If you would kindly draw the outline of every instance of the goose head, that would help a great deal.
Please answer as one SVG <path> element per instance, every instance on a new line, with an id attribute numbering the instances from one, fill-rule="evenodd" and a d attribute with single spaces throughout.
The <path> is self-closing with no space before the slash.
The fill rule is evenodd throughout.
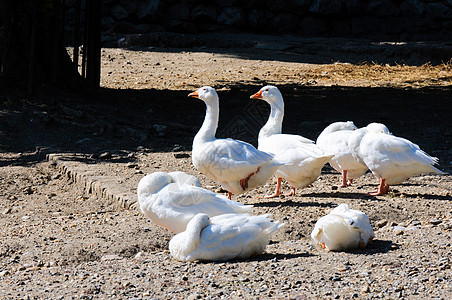
<path id="1" fill-rule="evenodd" d="M 371 123 L 366 126 L 368 132 L 377 133 L 391 134 L 388 128 L 384 124 L 378 123 Z"/>
<path id="2" fill-rule="evenodd" d="M 283 104 L 283 98 L 281 93 L 277 87 L 271 85 L 267 85 L 262 88 L 256 93 L 249 97 L 252 99 L 261 99 L 267 102 L 271 105 L 274 104 L 279 105 Z"/>
<path id="3" fill-rule="evenodd" d="M 218 95 L 215 90 L 215 89 L 209 86 L 204 86 L 193 92 L 188 95 L 190 97 L 197 98 L 205 102 L 206 103 L 211 103 L 215 101 L 218 101 Z"/>
<path id="4" fill-rule="evenodd" d="M 138 198 L 141 199 L 150 195 L 156 193 L 169 184 L 173 182 L 171 176 L 164 172 L 156 172 L 151 174 L 147 175 L 141 179 L 138 185 L 137 190 Z"/>
<path id="5" fill-rule="evenodd" d="M 210 219 L 208 215 L 204 213 L 198 213 L 191 219 L 187 225 L 186 230 L 186 231 L 190 231 L 195 232 L 199 234 L 202 230 L 212 224 Z"/>

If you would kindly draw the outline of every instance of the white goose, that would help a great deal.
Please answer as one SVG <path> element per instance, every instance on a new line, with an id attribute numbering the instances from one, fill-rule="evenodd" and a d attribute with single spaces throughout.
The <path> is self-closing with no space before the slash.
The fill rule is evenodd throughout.
<path id="1" fill-rule="evenodd" d="M 156 172 L 143 177 L 140 181 L 137 189 L 138 201 L 141 211 L 155 223 L 175 233 L 183 232 L 191 218 L 198 213 L 204 213 L 212 217 L 217 215 L 229 213 L 243 213 L 250 212 L 252 206 L 246 205 L 230 200 L 226 197 L 202 188 L 197 178 L 188 174 L 181 172 L 173 172 L 169 173 L 161 172 Z"/>
<path id="2" fill-rule="evenodd" d="M 217 139 L 215 135 L 218 124 L 219 112 L 219 101 L 217 93 L 212 87 L 205 86 L 190 94 L 189 97 L 197 98 L 205 102 L 206 106 L 206 114 L 202 126 L 193 141 L 192 160 L 195 167 L 201 172 L 209 178 L 220 183 L 223 188 L 228 191 L 228 197 L 230 198 L 232 193 L 239 194 L 263 184 L 270 179 L 276 170 L 282 164 L 273 159 L 272 155 L 256 149 L 255 147 L 248 143 L 232 139 Z"/>
<path id="3" fill-rule="evenodd" d="M 224 261 L 238 258 L 243 259 L 262 253 L 265 249 L 269 241 L 271 234 L 284 225 L 270 220 L 268 215 L 251 216 L 246 214 L 227 214 L 214 217 L 210 219 L 206 214 L 196 214 L 188 224 L 185 231 L 176 235 L 170 240 L 169 249 L 172 256 L 178 260 L 185 261 L 205 260 L 210 261 Z"/>
<path id="4" fill-rule="evenodd" d="M 341 204 L 330 212 L 328 215 L 322 217 L 317 221 L 311 234 L 311 236 L 315 243 L 319 244 L 325 249 L 332 251 L 351 250 L 349 249 L 365 248 L 370 241 L 374 238 L 374 233 L 368 217 L 361 211 L 350 209 L 347 204 Z"/>
<path id="5" fill-rule="evenodd" d="M 284 102 L 281 94 L 277 87 L 273 86 L 265 86 L 249 98 L 256 99 L 261 99 L 270 104 L 271 110 L 269 118 L 267 122 L 262 128 L 259 133 L 258 140 L 258 149 L 275 155 L 275 159 L 283 163 L 278 169 L 275 174 L 277 177 L 277 185 L 274 193 L 264 198 L 271 198 L 281 195 L 281 182 L 283 177 L 291 186 L 291 190 L 286 196 L 295 194 L 295 189 L 305 187 L 315 181 L 321 173 L 321 169 L 333 155 L 327 154 L 311 140 L 298 135 L 286 134 L 281 133 L 284 114 Z"/>
<path id="6" fill-rule="evenodd" d="M 386 194 L 389 190 L 389 185 L 399 184 L 412 176 L 428 173 L 432 173 L 445 174 L 433 165 L 438 164 L 438 159 L 429 155 L 420 149 L 419 146 L 406 139 L 394 136 L 389 131 L 385 125 L 378 123 L 371 123 L 365 127 L 354 131 L 350 136 L 348 141 L 349 147 L 353 155 L 359 160 L 365 164 L 380 181 L 378 192 L 368 193 L 373 196 Z"/>
<path id="7" fill-rule="evenodd" d="M 340 187 L 345 187 L 351 185 L 353 179 L 357 178 L 363 175 L 368 169 L 366 165 L 354 158 L 348 146 L 348 137 L 358 128 L 350 121 L 346 122 L 335 122 L 326 127 L 317 138 L 316 144 L 324 150 L 334 154 L 334 155 L 329 162 L 333 168 L 342 174 L 342 181 Z"/>

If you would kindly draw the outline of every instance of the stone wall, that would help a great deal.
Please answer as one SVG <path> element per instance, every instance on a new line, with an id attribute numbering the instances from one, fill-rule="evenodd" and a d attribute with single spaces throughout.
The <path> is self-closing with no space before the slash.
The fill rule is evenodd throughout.
<path id="1" fill-rule="evenodd" d="M 138 33 L 154 31 L 166 31 L 184 33 L 231 31 L 275 34 L 288 33 L 304 36 L 328 36 L 347 37 L 392 38 L 407 40 L 420 39 L 450 40 L 452 36 L 452 0 L 210 0 L 103 0 L 103 9 L 102 28 L 106 31 L 122 33 Z M 71 9 L 67 15 L 71 16 Z"/>

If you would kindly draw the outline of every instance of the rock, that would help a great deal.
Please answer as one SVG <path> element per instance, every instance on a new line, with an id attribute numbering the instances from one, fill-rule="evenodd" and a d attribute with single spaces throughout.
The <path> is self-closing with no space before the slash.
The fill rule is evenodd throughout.
<path id="1" fill-rule="evenodd" d="M 412 220 L 410 224 L 412 226 L 417 226 L 421 225 L 421 222 L 418 220 Z"/>
<path id="2" fill-rule="evenodd" d="M 189 158 L 190 156 L 190 154 L 186 153 L 175 153 L 172 155 L 176 158 Z"/>
<path id="3" fill-rule="evenodd" d="M 98 155 L 99 160 L 100 159 L 110 159 L 112 156 L 113 155 L 109 152 L 104 152 Z"/>
<path id="4" fill-rule="evenodd" d="M 250 29 L 258 31 L 263 31 L 267 28 L 266 16 L 264 12 L 265 11 L 259 10 L 250 10 L 246 16 L 247 24 L 250 28 Z"/>
<path id="5" fill-rule="evenodd" d="M 270 11 L 278 13 L 279 12 L 283 12 L 287 11 L 287 6 L 289 1 L 281 0 L 267 0 L 266 3 L 267 7 Z"/>
<path id="6" fill-rule="evenodd" d="M 130 15 L 135 13 L 137 9 L 137 0 L 120 0 L 120 3 L 124 10 Z"/>
<path id="7" fill-rule="evenodd" d="M 424 13 L 425 5 L 422 1 L 418 0 L 404 0 L 400 5 L 400 10 L 402 14 L 402 15 L 409 16 L 420 16 Z"/>
<path id="8" fill-rule="evenodd" d="M 227 7 L 223 9 L 222 9 L 220 14 L 219 15 L 217 20 L 219 24 L 233 26 L 240 27 L 244 25 L 244 20 L 245 20 L 243 11 L 241 8 L 237 7 Z"/>
<path id="9" fill-rule="evenodd" d="M 211 6 L 199 5 L 192 10 L 191 15 L 191 19 L 196 22 L 203 23 L 213 23 L 217 20 L 216 19 L 217 16 L 215 7 Z"/>
<path id="10" fill-rule="evenodd" d="M 368 293 L 370 290 L 369 286 L 367 285 L 365 285 L 359 290 L 364 293 Z"/>
<path id="11" fill-rule="evenodd" d="M 188 6 L 184 3 L 178 3 L 178 4 L 171 6 L 168 9 L 168 14 L 170 19 L 185 20 L 189 20 L 190 18 L 190 10 Z"/>
<path id="12" fill-rule="evenodd" d="M 429 220 L 429 223 L 433 225 L 440 225 L 438 224 L 442 223 L 442 221 L 438 219 L 434 218 L 436 219 L 433 219 Z"/>
<path id="13" fill-rule="evenodd" d="M 101 261 L 108 261 L 121 260 L 124 258 L 118 255 L 112 254 L 110 255 L 105 255 L 101 257 Z"/>
<path id="14" fill-rule="evenodd" d="M 164 136 L 167 129 L 167 126 L 158 124 L 154 124 L 153 126 L 152 124 L 152 127 L 155 132 L 157 136 Z"/>
<path id="15" fill-rule="evenodd" d="M 368 1 L 356 0 L 346 0 L 344 4 L 347 12 L 350 15 L 360 15 L 367 10 Z"/>
<path id="16" fill-rule="evenodd" d="M 215 2 L 216 4 L 221 6 L 226 7 L 237 5 L 242 1 L 236 0 L 215 0 Z"/>
<path id="17" fill-rule="evenodd" d="M 9 207 L 5 209 L 2 213 L 4 215 L 5 215 L 11 212 L 13 210 Z"/>
<path id="18" fill-rule="evenodd" d="M 136 16 L 141 19 L 147 16 L 148 16 L 152 17 L 158 14 L 158 13 L 161 9 L 162 5 L 162 1 L 160 0 L 142 0 L 137 3 Z"/>
<path id="19" fill-rule="evenodd" d="M 281 13 L 272 18 L 271 21 L 272 28 L 277 32 L 293 32 L 298 30 L 298 25 L 299 21 L 297 17 L 295 15 L 287 13 Z"/>
<path id="20" fill-rule="evenodd" d="M 382 220 L 381 220 L 377 222 L 376 223 L 375 225 L 379 228 L 381 228 L 387 225 L 388 224 L 388 220 L 384 219 Z"/>
<path id="21" fill-rule="evenodd" d="M 450 14 L 448 7 L 441 3 L 433 2 L 429 2 L 431 3 L 426 4 L 424 14 L 429 18 L 436 19 L 440 19 L 448 17 L 448 13 Z"/>
<path id="22" fill-rule="evenodd" d="M 23 188 L 23 193 L 29 195 L 34 193 L 32 192 L 34 192 L 32 187 L 30 186 L 26 187 L 24 190 Z"/>
<path id="23" fill-rule="evenodd" d="M 341 0 L 314 0 L 309 9 L 310 12 L 315 14 L 328 15 L 336 15 L 340 13 L 341 12 L 342 4 Z"/>
<path id="24" fill-rule="evenodd" d="M 117 20 L 122 20 L 127 18 L 128 16 L 128 14 L 126 10 L 119 4 L 116 4 L 111 8 L 110 12 L 113 17 Z"/>
<path id="25" fill-rule="evenodd" d="M 102 29 L 106 31 L 107 30 L 111 28 L 115 23 L 115 20 L 112 18 L 108 16 L 101 18 L 101 25 Z"/>
<path id="26" fill-rule="evenodd" d="M 376 32 L 377 32 L 377 28 L 381 28 L 381 21 L 379 18 L 372 16 L 359 16 L 357 17 L 352 19 L 350 23 L 351 27 L 351 33 L 355 35 L 366 34 L 372 34 Z"/>
<path id="27" fill-rule="evenodd" d="M 109 28 L 109 32 L 124 34 L 142 33 L 141 29 L 136 25 L 129 22 L 121 21 L 114 24 L 114 25 Z"/>
<path id="28" fill-rule="evenodd" d="M 185 147 L 181 145 L 176 145 L 178 144 L 174 145 L 173 149 L 171 150 L 174 152 L 185 151 Z"/>
<path id="29" fill-rule="evenodd" d="M 374 16 L 380 17 L 384 17 L 398 15 L 400 10 L 398 4 L 392 1 L 383 0 L 380 0 L 376 1 L 370 1 L 367 10 L 368 13 Z"/>

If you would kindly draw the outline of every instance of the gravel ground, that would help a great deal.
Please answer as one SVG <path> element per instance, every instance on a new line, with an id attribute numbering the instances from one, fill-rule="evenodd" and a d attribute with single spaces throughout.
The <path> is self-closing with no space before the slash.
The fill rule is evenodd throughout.
<path id="1" fill-rule="evenodd" d="M 96 164 L 98 175 L 121 174 L 136 181 L 145 174 L 155 171 L 181 170 L 199 177 L 203 185 L 220 192 L 218 184 L 207 179 L 193 168 L 190 156 L 191 140 L 204 119 L 204 106 L 185 96 L 200 85 L 209 84 L 218 88 L 222 103 L 219 136 L 229 136 L 253 142 L 268 113 L 266 105 L 253 104 L 247 99 L 265 83 L 278 84 L 286 99 L 285 131 L 315 138 L 326 125 L 335 120 L 353 120 L 359 127 L 373 121 L 385 122 L 391 131 L 417 143 L 428 152 L 440 158 L 440 168 L 450 174 L 452 161 L 450 115 L 451 65 L 398 66 L 334 64 L 319 65 L 299 63 L 297 55 L 266 51 L 253 53 L 262 59 L 240 56 L 237 49 L 228 53 L 159 48 L 145 51 L 118 49 L 103 49 L 103 91 L 78 95 L 52 91 L 33 99 L 1 97 L 0 210 L 0 299 L 34 298 L 57 299 L 205 299 L 266 299 L 374 299 L 451 299 L 451 283 L 452 175 L 429 175 L 414 177 L 392 189 L 388 195 L 372 197 L 365 194 L 376 189 L 377 181 L 370 173 L 358 179 L 352 187 L 337 189 L 340 175 L 327 166 L 317 181 L 294 196 L 271 199 L 259 198 L 274 190 L 274 181 L 234 199 L 253 206 L 255 213 L 271 213 L 274 219 L 287 223 L 273 237 L 266 253 L 252 259 L 222 263 L 181 263 L 171 258 L 168 250 L 169 232 L 156 226 L 134 209 L 116 210 L 114 204 L 89 194 L 44 158 L 45 151 L 76 152 L 86 156 L 82 163 Z M 367 249 L 348 252 L 327 252 L 312 243 L 310 234 L 316 220 L 342 202 L 367 213 L 377 237 Z M 246 122 L 237 127 L 231 126 L 238 121 Z"/>

